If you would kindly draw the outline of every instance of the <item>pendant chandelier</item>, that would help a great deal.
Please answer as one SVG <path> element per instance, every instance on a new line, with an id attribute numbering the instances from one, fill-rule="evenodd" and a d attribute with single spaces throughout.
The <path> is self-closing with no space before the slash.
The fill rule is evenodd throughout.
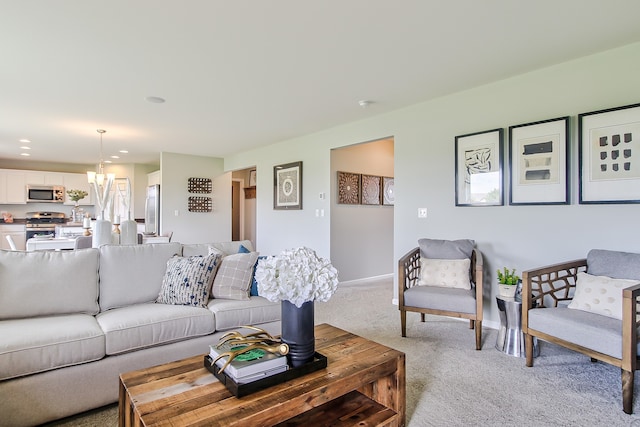
<path id="1" fill-rule="evenodd" d="M 111 173 L 105 175 L 104 171 L 103 150 L 103 135 L 107 131 L 103 129 L 96 129 L 100 136 L 100 158 L 97 167 L 97 171 L 87 171 L 87 178 L 89 183 L 93 188 L 96 195 L 96 199 L 100 213 L 101 219 L 105 219 L 104 214 L 106 208 L 109 200 L 112 185 L 115 179 L 115 175 Z"/>

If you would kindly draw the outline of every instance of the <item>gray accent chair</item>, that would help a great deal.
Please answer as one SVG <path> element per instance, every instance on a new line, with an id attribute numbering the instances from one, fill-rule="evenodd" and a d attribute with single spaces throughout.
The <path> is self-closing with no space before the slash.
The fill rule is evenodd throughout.
<path id="1" fill-rule="evenodd" d="M 401 331 L 402 337 L 406 337 L 406 312 L 416 312 L 421 314 L 421 321 L 425 323 L 425 314 L 439 315 L 458 318 L 469 319 L 469 329 L 475 329 L 475 344 L 476 350 L 481 350 L 482 342 L 483 294 L 483 258 L 479 250 L 475 249 L 475 242 L 471 240 L 449 240 L 419 239 L 419 246 L 411 250 L 398 261 L 398 299 L 401 321 Z M 420 284 L 421 272 L 421 258 L 448 260 L 470 259 L 469 278 L 471 290 Z"/>
<path id="2" fill-rule="evenodd" d="M 633 409 L 634 373 L 638 366 L 638 341 L 637 302 L 640 295 L 640 284 L 628 286 L 622 290 L 622 320 L 584 310 L 567 308 L 574 296 L 578 273 L 583 272 L 593 276 L 604 276 L 615 279 L 631 279 L 640 281 L 640 254 L 594 249 L 589 252 L 586 258 L 523 271 L 522 299 L 523 303 L 522 324 L 525 335 L 526 366 L 533 367 L 533 337 L 585 354 L 593 362 L 600 361 L 621 368 L 623 411 L 630 415 Z"/>

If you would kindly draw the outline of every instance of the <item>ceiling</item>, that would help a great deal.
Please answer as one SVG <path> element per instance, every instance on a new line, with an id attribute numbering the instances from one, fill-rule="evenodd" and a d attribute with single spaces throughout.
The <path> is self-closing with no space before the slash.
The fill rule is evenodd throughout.
<path id="1" fill-rule="evenodd" d="M 99 155 L 98 127 L 108 131 L 104 134 L 104 158 L 119 154 L 114 163 L 158 163 L 160 151 L 219 157 L 380 114 L 441 96 L 619 46 L 640 41 L 640 2 L 636 0 L 392 0 L 255 1 L 189 0 L 121 0 L 99 1 L 75 0 L 0 0 L 0 158 L 22 160 L 21 152 L 29 152 L 28 160 L 88 164 L 97 162 Z M 149 95 L 166 99 L 162 104 L 145 101 Z M 366 109 L 359 106 L 359 100 L 373 101 Z"/>

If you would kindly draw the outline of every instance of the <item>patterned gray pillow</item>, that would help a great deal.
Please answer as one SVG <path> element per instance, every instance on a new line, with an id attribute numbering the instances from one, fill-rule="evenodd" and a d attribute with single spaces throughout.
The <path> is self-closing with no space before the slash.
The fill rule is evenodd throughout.
<path id="1" fill-rule="evenodd" d="M 258 252 L 252 252 L 250 253 L 240 253 L 225 256 L 222 260 L 219 270 L 214 279 L 212 292 L 214 298 L 230 299 L 235 300 L 246 300 L 250 299 L 249 292 L 253 275 L 253 270 L 258 257 Z"/>
<path id="2" fill-rule="evenodd" d="M 197 256 L 183 257 L 175 256 L 167 261 L 167 265 L 160 292 L 156 302 L 160 303 L 178 305 L 186 305 L 206 308 L 210 297 L 212 282 L 219 264 L 220 254 L 210 254 L 206 256 Z"/>

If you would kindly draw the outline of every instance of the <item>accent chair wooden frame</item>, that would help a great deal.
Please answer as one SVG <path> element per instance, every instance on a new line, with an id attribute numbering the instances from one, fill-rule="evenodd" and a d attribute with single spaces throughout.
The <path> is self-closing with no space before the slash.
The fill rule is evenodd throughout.
<path id="1" fill-rule="evenodd" d="M 401 321 L 401 329 L 402 337 L 406 337 L 406 312 L 417 312 L 421 314 L 421 321 L 425 323 L 425 314 L 439 315 L 457 318 L 469 319 L 469 329 L 475 329 L 475 342 L 476 350 L 481 350 L 482 342 L 483 298 L 483 258 L 481 252 L 474 248 L 471 256 L 470 273 L 470 279 L 475 290 L 476 309 L 474 313 L 459 312 L 408 306 L 405 305 L 404 298 L 404 291 L 414 286 L 417 286 L 420 276 L 420 248 L 418 247 L 405 254 L 398 262 L 398 299 Z"/>
<path id="2" fill-rule="evenodd" d="M 634 377 L 639 365 L 637 346 L 638 339 L 636 331 L 640 323 L 636 318 L 638 312 L 636 304 L 640 295 L 640 284 L 623 289 L 623 316 L 621 325 L 622 347 L 622 358 L 619 359 L 548 334 L 536 330 L 529 327 L 529 311 L 544 309 L 548 307 L 557 307 L 560 302 L 569 303 L 572 299 L 578 273 L 587 271 L 587 259 L 580 259 L 529 270 L 523 272 L 522 305 L 522 327 L 525 334 L 526 367 L 533 367 L 533 337 L 537 338 L 589 356 L 592 362 L 600 361 L 621 368 L 623 411 L 630 415 L 633 411 Z"/>

